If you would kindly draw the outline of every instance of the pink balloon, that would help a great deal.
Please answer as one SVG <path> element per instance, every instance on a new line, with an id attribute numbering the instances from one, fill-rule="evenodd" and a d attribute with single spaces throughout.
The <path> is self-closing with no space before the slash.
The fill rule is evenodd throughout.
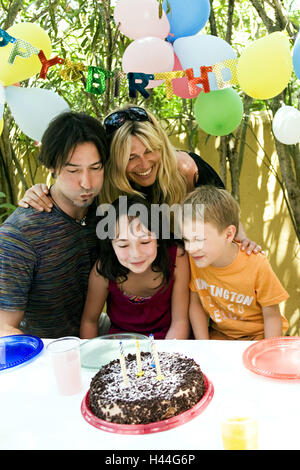
<path id="1" fill-rule="evenodd" d="M 186 76 L 182 78 L 173 79 L 172 82 L 173 92 L 176 96 L 187 99 L 195 98 L 200 93 L 201 89 L 199 87 L 199 91 L 196 95 L 191 95 L 189 92 L 188 84 L 188 80 Z M 176 54 L 174 53 L 175 60 L 174 61 L 174 66 L 173 71 L 179 70 L 183 70 L 182 66 Z"/>
<path id="2" fill-rule="evenodd" d="M 134 41 L 127 47 L 123 55 L 122 62 L 123 71 L 126 73 L 133 72 L 138 72 L 148 74 L 155 74 L 155 73 L 172 71 L 174 64 L 174 52 L 171 44 L 161 39 L 153 37 L 145 37 Z M 151 80 L 146 88 L 152 88 L 163 83 L 163 80 Z"/>
<path id="3" fill-rule="evenodd" d="M 170 25 L 164 9 L 161 18 L 159 18 L 159 5 L 157 0 L 118 0 L 114 10 L 114 19 L 117 26 L 120 23 L 119 29 L 123 34 L 132 39 L 137 39 L 149 36 L 163 39 L 168 36 L 170 29 Z"/>

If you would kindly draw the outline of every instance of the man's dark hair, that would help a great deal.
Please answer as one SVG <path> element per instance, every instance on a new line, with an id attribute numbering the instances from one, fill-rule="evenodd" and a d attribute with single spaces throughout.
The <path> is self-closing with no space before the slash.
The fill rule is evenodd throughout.
<path id="1" fill-rule="evenodd" d="M 71 111 L 62 113 L 52 120 L 43 135 L 41 142 L 41 149 L 38 158 L 41 163 L 49 169 L 60 170 L 67 161 L 70 154 L 75 148 L 79 144 L 90 142 L 94 143 L 97 148 L 101 158 L 102 165 L 105 165 L 109 155 L 109 151 L 106 133 L 104 128 L 98 120 L 85 113 Z"/>

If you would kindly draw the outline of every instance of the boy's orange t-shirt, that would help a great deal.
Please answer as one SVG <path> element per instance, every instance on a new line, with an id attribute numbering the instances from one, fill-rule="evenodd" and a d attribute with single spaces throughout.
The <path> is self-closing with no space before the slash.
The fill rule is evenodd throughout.
<path id="1" fill-rule="evenodd" d="M 264 336 L 264 322 L 262 307 L 274 305 L 286 300 L 289 296 L 273 271 L 265 255 L 260 253 L 248 255 L 239 249 L 237 256 L 231 264 L 225 267 L 219 267 L 209 266 L 205 268 L 198 268 L 193 259 L 189 256 L 191 271 L 190 289 L 198 293 L 203 307 L 210 319 L 210 328 L 216 332 L 215 339 L 220 332 L 220 338 L 224 335 L 233 339 L 251 338 L 261 340 Z M 282 313 L 283 327 L 283 335 L 287 330 L 289 325 Z"/>

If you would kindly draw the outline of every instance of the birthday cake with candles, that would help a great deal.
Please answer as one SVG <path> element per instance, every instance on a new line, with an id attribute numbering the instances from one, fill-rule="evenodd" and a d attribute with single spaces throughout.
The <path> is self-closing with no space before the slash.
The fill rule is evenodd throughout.
<path id="1" fill-rule="evenodd" d="M 89 393 L 89 402 L 92 413 L 100 419 L 119 424 L 145 424 L 165 420 L 188 410 L 198 403 L 205 393 L 205 384 L 203 375 L 199 366 L 193 359 L 178 353 L 161 352 L 154 362 L 153 354 L 145 352 L 135 354 L 121 355 L 122 360 L 116 359 L 103 366 L 91 381 Z"/>

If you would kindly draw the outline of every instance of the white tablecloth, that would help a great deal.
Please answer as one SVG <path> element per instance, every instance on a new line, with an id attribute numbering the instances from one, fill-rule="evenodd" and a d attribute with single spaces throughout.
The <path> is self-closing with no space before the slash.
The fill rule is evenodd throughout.
<path id="1" fill-rule="evenodd" d="M 158 350 L 182 352 L 198 361 L 204 373 L 214 386 L 214 396 L 206 409 L 199 416 L 180 426 L 163 432 L 140 435 L 126 435 L 114 434 L 92 427 L 81 415 L 81 402 L 89 387 L 90 380 L 95 373 L 82 368 L 83 384 L 82 393 L 68 397 L 58 395 L 48 355 L 45 350 L 33 361 L 23 366 L 0 372 L 0 449 L 41 449 L 45 450 L 64 449 L 147 450 L 177 450 L 222 449 L 218 405 L 225 400 L 248 398 L 257 404 L 259 421 L 259 449 L 300 449 L 300 382 L 277 381 L 254 374 L 243 366 L 242 357 L 244 351 L 252 342 L 232 341 L 161 340 L 156 342 Z M 50 341 L 45 339 L 44 345 Z"/>

